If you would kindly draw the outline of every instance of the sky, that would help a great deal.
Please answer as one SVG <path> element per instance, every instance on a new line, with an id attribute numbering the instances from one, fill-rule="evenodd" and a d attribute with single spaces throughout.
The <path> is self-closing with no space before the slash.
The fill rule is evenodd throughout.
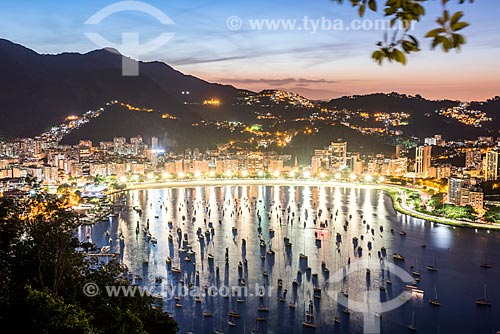
<path id="1" fill-rule="evenodd" d="M 270 88 L 294 91 L 312 99 L 327 99 L 347 95 L 394 91 L 436 99 L 484 100 L 500 94 L 500 25 L 496 16 L 500 11 L 500 0 L 476 0 L 474 4 L 457 5 L 457 0 L 451 0 L 450 11 L 464 10 L 464 20 L 472 24 L 464 32 L 468 42 L 460 52 L 443 53 L 439 50 L 431 51 L 429 41 L 422 36 L 435 26 L 435 19 L 439 13 L 439 1 L 429 1 L 426 16 L 411 33 L 421 40 L 422 52 L 409 57 L 407 65 L 385 63 L 382 67 L 373 62 L 370 55 L 376 48 L 375 44 L 383 38 L 384 30 L 374 28 L 384 18 L 382 13 L 368 13 L 360 23 L 355 10 L 348 4 L 339 5 L 330 0 L 181 0 L 146 0 L 139 8 L 154 8 L 172 21 L 166 22 L 147 13 L 130 10 L 117 12 L 104 18 L 97 24 L 86 24 L 90 18 L 107 6 L 119 3 L 115 0 L 82 0 L 65 2 L 53 0 L 0 0 L 0 36 L 44 54 L 56 54 L 64 52 L 87 52 L 112 45 L 127 55 L 128 49 L 120 48 L 123 33 L 138 33 L 140 44 L 146 44 L 164 33 L 172 34 L 168 42 L 140 55 L 129 55 L 144 61 L 162 61 L 183 72 L 213 82 L 228 84 L 256 91 Z M 97 33 L 110 44 L 96 43 L 87 37 L 87 33 Z M 122 3 L 120 8 L 126 9 L 126 3 Z"/>

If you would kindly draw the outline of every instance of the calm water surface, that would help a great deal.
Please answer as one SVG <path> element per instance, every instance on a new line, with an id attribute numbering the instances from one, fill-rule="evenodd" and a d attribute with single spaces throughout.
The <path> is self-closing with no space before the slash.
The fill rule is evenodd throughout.
<path id="1" fill-rule="evenodd" d="M 363 314 L 353 311 L 348 316 L 334 298 L 339 291 L 347 292 L 350 300 L 361 301 L 366 290 L 378 291 L 382 302 L 396 298 L 404 290 L 405 282 L 390 276 L 384 268 L 384 262 L 393 262 L 393 253 L 397 252 L 405 256 L 405 262 L 395 262 L 408 272 L 417 271 L 421 273 L 417 288 L 424 291 L 393 311 L 382 314 L 381 333 L 407 333 L 412 317 L 418 333 L 496 333 L 500 328 L 500 233 L 456 228 L 427 222 L 402 215 L 393 210 L 391 199 L 380 191 L 345 187 L 307 186 L 228 186 L 143 190 L 127 192 L 119 216 L 93 226 L 80 228 L 79 236 L 83 241 L 88 232 L 99 247 L 109 245 L 129 268 L 136 283 L 146 287 L 153 293 L 166 296 L 168 288 L 191 284 L 201 293 L 176 300 L 165 298 L 163 306 L 179 322 L 180 332 L 213 333 L 215 329 L 225 333 L 250 333 L 254 331 L 265 333 L 363 333 Z M 382 258 L 380 269 L 371 271 L 368 280 L 365 270 L 352 273 L 341 282 L 331 282 L 333 274 L 347 265 L 353 266 Z M 244 296 L 211 296 L 203 286 L 228 287 L 241 286 L 241 279 L 245 280 L 248 293 Z M 302 326 L 310 307 L 314 316 L 315 331 Z M 480 307 L 475 304 L 475 299 L 484 297 L 484 288 L 492 307 Z M 258 297 L 255 284 L 273 288 L 263 297 Z M 441 307 L 436 307 L 427 302 L 437 294 Z M 425 266 L 433 263 L 439 269 L 435 272 L 427 270 Z M 314 287 L 321 289 L 321 298 L 314 298 Z M 158 240 L 153 244 L 145 231 L 149 225 L 150 235 Z M 486 269 L 479 267 L 484 262 L 492 263 L 492 268 Z M 229 317 L 230 311 L 239 312 L 240 318 Z M 180 267 L 181 273 L 172 273 L 171 267 Z M 285 246 L 285 237 L 293 244 L 290 248 Z M 191 248 L 194 254 L 178 251 Z M 258 311 L 259 307 L 269 308 L 268 312 Z M 308 259 L 299 259 L 299 253 L 305 254 Z M 282 289 L 278 288 L 278 279 L 282 279 Z M 210 312 L 213 317 L 205 317 L 203 312 Z M 268 254 L 267 249 L 273 249 L 274 255 Z M 208 259 L 209 253 L 214 255 L 213 261 Z M 134 207 L 143 209 L 141 215 Z M 352 238 L 359 238 L 355 246 Z M 228 255 L 227 265 L 225 259 L 226 248 Z M 266 246 L 260 246 L 260 237 Z M 120 232 L 125 240 L 119 241 Z M 165 263 L 168 256 L 172 264 Z M 192 261 L 184 261 L 187 255 Z"/>

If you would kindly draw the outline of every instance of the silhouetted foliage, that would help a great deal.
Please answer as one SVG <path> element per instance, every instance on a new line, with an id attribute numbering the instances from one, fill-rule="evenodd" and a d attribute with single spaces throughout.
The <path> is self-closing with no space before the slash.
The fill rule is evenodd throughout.
<path id="1" fill-rule="evenodd" d="M 40 194 L 35 197 L 25 198 L 0 198 L 0 264 L 3 268 L 0 272 L 0 325 L 4 328 L 14 328 L 21 333 L 101 333 L 105 334 L 128 333 L 177 333 L 177 324 L 169 315 L 153 307 L 153 299 L 149 296 L 108 297 L 105 293 L 101 293 L 94 297 L 87 297 L 82 290 L 85 284 L 91 282 L 97 284 L 103 292 L 108 285 L 131 285 L 124 274 L 127 268 L 114 260 L 106 264 L 92 260 L 84 253 L 94 248 L 92 244 L 82 244 L 75 236 L 75 229 L 78 225 L 78 216 L 72 211 L 67 209 L 63 201 L 51 195 Z"/>
<path id="2" fill-rule="evenodd" d="M 384 60 L 393 61 L 403 64 L 407 64 L 407 59 L 406 55 L 420 51 L 420 43 L 414 36 L 409 34 L 411 29 L 415 23 L 419 22 L 425 14 L 425 8 L 431 2 L 436 2 L 434 0 L 340 0 L 331 0 L 342 5 L 345 2 L 349 2 L 352 6 L 357 8 L 359 16 L 363 17 L 367 9 L 377 12 L 383 3 L 383 11 L 385 16 L 390 19 L 390 26 L 393 30 L 391 36 L 386 32 L 382 41 L 376 43 L 379 49 L 373 52 L 372 57 L 378 64 L 382 64 Z M 430 30 L 424 37 L 432 39 L 431 48 L 433 49 L 440 46 L 445 53 L 453 49 L 459 51 L 462 45 L 466 43 L 464 36 L 458 32 L 469 26 L 469 23 L 462 21 L 464 14 L 461 10 L 451 14 L 448 7 L 450 0 L 437 0 L 441 3 L 442 9 L 442 15 L 436 18 L 437 28 Z M 457 4 L 462 4 L 466 2 L 473 3 L 475 0 L 456 0 Z"/>

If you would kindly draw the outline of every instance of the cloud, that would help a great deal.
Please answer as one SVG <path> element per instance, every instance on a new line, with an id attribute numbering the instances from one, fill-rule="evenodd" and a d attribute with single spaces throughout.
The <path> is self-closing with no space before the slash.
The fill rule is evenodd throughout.
<path id="1" fill-rule="evenodd" d="M 209 57 L 205 58 L 201 57 L 192 57 L 184 58 L 176 60 L 166 61 L 164 59 L 164 62 L 170 65 L 175 66 L 183 65 L 202 64 L 213 63 L 229 61 L 233 60 L 237 60 L 246 59 L 247 57 L 242 55 L 241 56 L 237 56 L 217 57 Z"/>
<path id="2" fill-rule="evenodd" d="M 237 60 L 253 60 L 265 57 L 274 56 L 289 56 L 308 61 L 311 66 L 317 65 L 321 63 L 338 61 L 350 57 L 361 50 L 358 44 L 351 42 L 344 42 L 340 43 L 319 43 L 312 45 L 295 47 L 277 48 L 273 48 L 268 46 L 262 47 L 243 48 L 237 44 L 231 49 L 215 53 L 213 48 L 199 49 L 196 56 L 179 56 L 161 60 L 172 66 L 201 64 L 223 62 Z"/>

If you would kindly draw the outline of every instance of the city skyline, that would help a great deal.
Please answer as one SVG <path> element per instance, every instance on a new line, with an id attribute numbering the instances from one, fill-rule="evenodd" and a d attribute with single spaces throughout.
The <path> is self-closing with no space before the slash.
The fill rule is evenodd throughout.
<path id="1" fill-rule="evenodd" d="M 111 41 L 118 42 L 122 31 L 137 30 L 144 41 L 151 40 L 164 30 L 176 34 L 165 46 L 140 58 L 145 61 L 162 61 L 185 73 L 201 77 L 209 81 L 229 84 L 256 91 L 267 88 L 273 88 L 293 91 L 313 99 L 327 99 L 347 95 L 394 91 L 412 95 L 418 94 L 433 99 L 484 100 L 498 95 L 500 74 L 494 63 L 500 52 L 496 38 L 499 29 L 489 24 L 500 4 L 477 2 L 471 5 L 451 5 L 451 11 L 462 10 L 471 26 L 464 31 L 468 42 L 460 53 L 452 52 L 445 54 L 441 50 L 429 51 L 429 41 L 422 37 L 434 24 L 438 6 L 430 2 L 427 14 L 414 33 L 421 41 L 423 51 L 410 57 L 407 67 L 397 64 L 376 65 L 369 56 L 383 35 L 382 31 L 328 31 L 317 28 L 316 32 L 304 29 L 303 20 L 341 20 L 347 25 L 357 18 L 355 10 L 348 5 L 341 6 L 327 0 L 313 5 L 301 2 L 245 3 L 238 1 L 231 3 L 219 1 L 208 5 L 196 0 L 187 4 L 152 1 L 148 2 L 168 15 L 176 23 L 165 28 L 143 13 L 117 13 L 96 27 L 90 27 L 84 24 L 86 20 L 112 1 L 91 1 L 77 5 L 29 1 L 29 6 L 6 0 L 0 6 L 2 19 L 0 25 L 4 33 L 2 37 L 27 46 L 40 53 L 55 54 L 66 52 L 87 52 L 99 48 L 84 35 L 87 31 L 101 32 Z M 249 20 L 295 20 L 299 26 L 291 31 L 283 28 L 252 30 Z M 242 29 L 228 30 L 227 19 L 234 16 L 242 20 Z M 383 18 L 368 12 L 363 19 L 372 20 Z"/>

